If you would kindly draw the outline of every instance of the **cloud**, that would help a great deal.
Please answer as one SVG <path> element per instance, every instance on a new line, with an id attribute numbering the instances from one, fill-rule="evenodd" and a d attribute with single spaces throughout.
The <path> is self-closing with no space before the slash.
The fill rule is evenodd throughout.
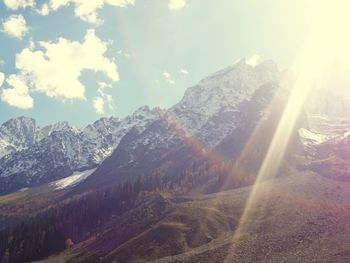
<path id="1" fill-rule="evenodd" d="M 101 72 L 111 81 L 115 82 L 119 80 L 119 76 L 116 63 L 105 56 L 107 50 L 108 44 L 97 37 L 94 30 L 88 30 L 83 41 L 71 41 L 64 38 L 60 38 L 55 42 L 36 42 L 30 41 L 29 47 L 24 49 L 16 55 L 16 67 L 19 72 L 17 75 L 11 75 L 7 80 L 9 87 L 3 90 L 1 96 L 1 100 L 12 106 L 24 109 L 32 108 L 34 103 L 31 93 L 42 93 L 51 98 L 59 99 L 63 101 L 68 100 L 85 100 L 85 86 L 79 81 L 83 71 Z M 103 100 L 112 105 L 112 98 L 106 94 L 101 95 L 104 89 L 112 85 L 104 83 L 99 84 L 99 93 Z M 102 106 L 99 100 L 94 104 Z"/>
<path id="2" fill-rule="evenodd" d="M 170 84 L 172 85 L 176 84 L 176 83 L 172 77 L 172 76 L 169 72 L 165 71 L 164 73 L 163 71 L 163 76 L 165 81 Z"/>
<path id="3" fill-rule="evenodd" d="M 112 88 L 112 85 L 105 82 L 98 82 L 98 90 L 101 91 L 102 91 L 107 88 Z"/>
<path id="4" fill-rule="evenodd" d="M 28 30 L 25 19 L 24 18 L 22 15 L 11 15 L 2 25 L 2 31 L 10 36 L 15 38 L 22 39 L 24 35 L 28 32 Z"/>
<path id="5" fill-rule="evenodd" d="M 28 86 L 26 84 L 24 80 L 20 77 L 15 75 L 11 75 L 6 81 L 9 86 L 8 88 L 2 90 L 1 97 L 1 101 L 5 102 L 11 106 L 16 107 L 22 109 L 29 109 L 33 107 L 34 103 L 33 99 L 29 94 Z"/>
<path id="6" fill-rule="evenodd" d="M 38 13 L 43 16 L 46 16 L 50 14 L 50 9 L 48 4 L 46 3 L 44 3 L 41 8 L 37 10 Z"/>
<path id="7" fill-rule="evenodd" d="M 35 48 L 35 43 L 33 39 L 31 38 L 30 37 L 29 43 L 29 47 L 27 47 L 31 50 L 34 50 Z"/>
<path id="8" fill-rule="evenodd" d="M 112 88 L 112 85 L 104 82 L 99 82 L 98 85 L 98 95 L 93 101 L 93 106 L 98 114 L 104 114 L 105 112 L 105 105 L 108 105 L 109 109 L 113 110 L 113 98 L 112 96 L 105 93 L 105 89 L 108 88 Z"/>
<path id="9" fill-rule="evenodd" d="M 189 74 L 188 70 L 184 69 L 180 69 L 179 72 L 180 74 L 185 75 L 189 75 Z"/>
<path id="10" fill-rule="evenodd" d="M 35 5 L 35 1 L 33 0 L 4 0 L 4 4 L 5 4 L 7 8 L 14 10 L 17 10 L 21 8 L 34 7 Z"/>
<path id="11" fill-rule="evenodd" d="M 120 50 L 116 53 L 120 56 L 122 56 L 126 58 L 130 58 L 131 55 L 128 53 L 122 50 Z"/>
<path id="12" fill-rule="evenodd" d="M 0 88 L 4 82 L 5 78 L 5 77 L 4 73 L 0 72 Z"/>
<path id="13" fill-rule="evenodd" d="M 165 79 L 167 79 L 171 78 L 171 74 L 165 71 L 164 73 L 163 71 L 163 75 Z"/>
<path id="14" fill-rule="evenodd" d="M 257 66 L 261 59 L 261 56 L 257 54 L 256 54 L 251 57 L 247 59 L 246 60 L 246 64 L 250 65 L 254 67 Z"/>
<path id="15" fill-rule="evenodd" d="M 169 0 L 168 7 L 171 10 L 179 10 L 185 7 L 186 5 L 186 1 L 188 0 Z"/>
<path id="16" fill-rule="evenodd" d="M 103 98 L 99 97 L 97 97 L 97 98 L 93 100 L 93 106 L 98 114 L 104 114 L 104 105 L 105 103 Z"/>
<path id="17" fill-rule="evenodd" d="M 100 24 L 104 21 L 98 18 L 97 11 L 102 8 L 106 5 L 121 7 L 126 7 L 130 5 L 134 5 L 134 0 L 50 0 L 49 2 L 43 5 L 39 11 L 40 14 L 44 15 L 48 15 L 50 12 L 55 11 L 65 6 L 74 5 L 74 10 L 75 16 L 79 17 L 82 20 L 94 24 Z"/>
<path id="18" fill-rule="evenodd" d="M 103 72 L 111 81 L 119 81 L 119 76 L 116 64 L 104 55 L 107 50 L 107 44 L 97 37 L 94 30 L 88 30 L 82 43 L 68 40 L 64 38 L 59 38 L 57 42 L 39 42 L 39 46 L 44 50 L 33 50 L 26 48 L 16 56 L 16 66 L 30 87 L 31 91 L 43 93 L 49 97 L 63 99 L 85 99 L 85 86 L 81 83 L 79 79 L 83 71 L 88 70 L 95 72 Z"/>

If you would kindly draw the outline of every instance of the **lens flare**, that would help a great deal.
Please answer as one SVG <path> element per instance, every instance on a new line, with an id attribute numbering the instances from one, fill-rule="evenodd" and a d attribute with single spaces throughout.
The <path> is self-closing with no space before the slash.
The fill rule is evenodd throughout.
<path id="1" fill-rule="evenodd" d="M 306 2 L 305 8 L 310 8 L 310 25 L 308 37 L 305 41 L 304 49 L 300 53 L 292 69 L 297 77 L 282 115 L 263 162 L 258 173 L 257 178 L 249 197 L 232 240 L 232 246 L 228 253 L 225 262 L 232 262 L 235 257 L 236 248 L 245 232 L 246 226 L 257 216 L 255 213 L 258 202 L 268 189 L 261 186 L 261 182 L 275 177 L 289 142 L 297 120 L 307 100 L 309 94 L 311 90 L 317 87 L 317 83 L 325 79 L 330 71 L 331 65 L 339 59 L 350 58 L 348 48 L 350 42 L 350 38 L 346 28 L 350 23 L 350 19 L 347 13 L 350 6 L 350 2 L 341 0 L 337 1 L 319 1 L 311 0 Z"/>

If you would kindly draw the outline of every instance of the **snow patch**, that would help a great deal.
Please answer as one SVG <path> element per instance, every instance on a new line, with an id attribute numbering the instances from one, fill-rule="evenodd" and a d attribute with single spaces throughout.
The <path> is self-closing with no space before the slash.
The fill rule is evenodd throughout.
<path id="1" fill-rule="evenodd" d="M 318 133 L 312 132 L 304 128 L 300 128 L 298 132 L 300 137 L 307 142 L 310 142 L 314 144 L 320 144 L 325 142 L 332 138 L 332 136 Z"/>
<path id="2" fill-rule="evenodd" d="M 92 170 L 87 170 L 83 172 L 76 172 L 71 176 L 57 181 L 50 184 L 50 185 L 55 187 L 55 190 L 60 190 L 68 188 L 76 185 L 83 181 L 91 175 L 96 169 L 90 169 Z"/>

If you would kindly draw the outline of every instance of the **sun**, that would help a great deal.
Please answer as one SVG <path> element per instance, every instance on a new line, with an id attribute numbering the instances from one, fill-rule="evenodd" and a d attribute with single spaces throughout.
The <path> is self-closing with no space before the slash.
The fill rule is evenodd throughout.
<path id="1" fill-rule="evenodd" d="M 309 15 L 309 21 L 307 25 L 307 37 L 304 42 L 304 45 L 293 65 L 292 70 L 296 77 L 291 93 L 268 150 L 257 176 L 256 182 L 251 192 L 233 238 L 233 246 L 226 258 L 226 262 L 230 262 L 235 254 L 235 248 L 244 232 L 244 226 L 250 219 L 255 209 L 255 205 L 261 197 L 261 192 L 260 183 L 265 180 L 275 177 L 279 166 L 283 157 L 296 122 L 304 106 L 311 91 L 318 88 L 317 84 L 331 77 L 329 72 L 332 72 L 331 68 L 341 61 L 344 68 L 350 69 L 350 33 L 348 27 L 350 24 L 350 16 L 347 14 L 350 9 L 350 1 L 344 0 L 337 0 L 333 1 L 323 0 L 306 0 L 304 8 L 306 8 Z"/>

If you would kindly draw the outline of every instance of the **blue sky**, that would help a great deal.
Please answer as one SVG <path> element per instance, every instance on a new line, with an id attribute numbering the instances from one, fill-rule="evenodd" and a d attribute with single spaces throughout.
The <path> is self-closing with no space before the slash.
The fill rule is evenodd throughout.
<path id="1" fill-rule="evenodd" d="M 23 115 L 35 118 L 41 126 L 58 121 L 68 121 L 72 124 L 81 127 L 101 117 L 110 116 L 124 117 L 143 105 L 170 107 L 181 99 L 186 89 L 217 70 L 233 64 L 236 60 L 257 54 L 264 59 L 274 59 L 282 69 L 289 66 L 304 43 L 304 24 L 308 22 L 301 1 L 262 0 L 186 0 L 97 0 L 106 4 L 96 10 L 96 18 L 94 12 L 86 13 L 83 5 L 78 15 L 78 0 L 66 0 L 67 5 L 56 7 L 63 0 L 5 0 L 0 3 L 1 30 L 0 35 L 0 71 L 6 77 L 0 89 L 0 122 Z M 49 14 L 40 14 L 43 4 L 48 6 Z M 20 16 L 24 17 L 26 30 L 22 28 L 18 20 Z M 5 24 L 11 18 L 15 18 L 17 23 Z M 69 52 L 70 49 L 78 52 Z"/>

